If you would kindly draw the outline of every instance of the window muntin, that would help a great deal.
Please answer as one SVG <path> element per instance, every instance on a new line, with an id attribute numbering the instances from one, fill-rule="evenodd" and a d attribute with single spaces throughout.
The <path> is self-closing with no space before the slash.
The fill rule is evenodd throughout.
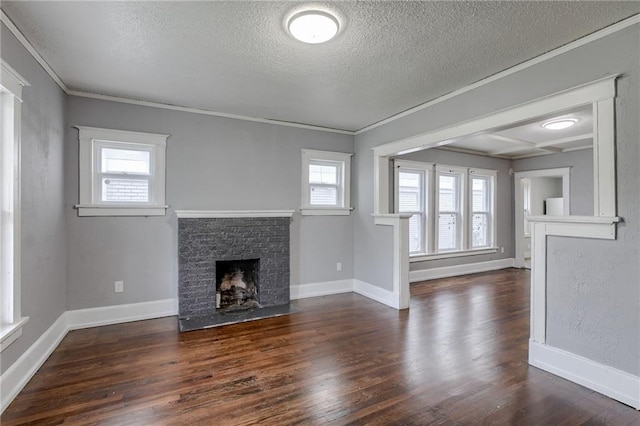
<path id="1" fill-rule="evenodd" d="M 165 164 L 166 140 L 169 135 L 164 135 L 77 126 L 80 131 L 80 202 L 77 206 L 80 216 L 135 215 L 164 215 L 166 209 L 165 200 Z"/>
<path id="2" fill-rule="evenodd" d="M 302 198 L 301 215 L 350 215 L 350 163 L 352 154 L 345 153 L 302 149 Z"/>

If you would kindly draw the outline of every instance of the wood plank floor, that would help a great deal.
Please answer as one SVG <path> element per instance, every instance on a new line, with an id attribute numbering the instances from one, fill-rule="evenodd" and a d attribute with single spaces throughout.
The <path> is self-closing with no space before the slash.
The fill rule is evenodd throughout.
<path id="1" fill-rule="evenodd" d="M 69 334 L 0 419 L 2 426 L 21 424 L 134 425 L 282 425 L 297 424 L 452 425 L 456 424 L 539 425 L 639 425 L 640 414 L 631 408 L 582 387 L 527 365 L 527 346 L 529 327 L 529 272 L 513 269 L 413 284 L 410 310 L 399 312 L 353 293 L 295 301 L 300 312 L 292 315 L 195 332 L 178 334 L 175 317 L 74 331 Z"/>

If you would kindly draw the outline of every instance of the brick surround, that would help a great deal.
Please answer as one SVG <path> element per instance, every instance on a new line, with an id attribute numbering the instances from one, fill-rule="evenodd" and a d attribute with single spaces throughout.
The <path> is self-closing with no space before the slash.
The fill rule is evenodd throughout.
<path id="1" fill-rule="evenodd" d="M 183 218 L 178 217 L 179 318 L 183 319 L 209 316 L 215 314 L 216 272 L 216 261 L 225 261 L 247 259 L 260 259 L 259 275 L 259 304 L 264 307 L 289 304 L 290 298 L 289 286 L 290 282 L 290 217 L 249 217 Z"/>

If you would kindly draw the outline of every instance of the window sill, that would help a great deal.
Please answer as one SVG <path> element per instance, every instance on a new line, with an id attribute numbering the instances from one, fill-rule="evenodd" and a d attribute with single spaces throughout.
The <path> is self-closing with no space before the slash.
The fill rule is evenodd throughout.
<path id="1" fill-rule="evenodd" d="M 487 248 L 485 249 L 479 249 L 460 251 L 442 253 L 428 254 L 420 254 L 410 255 L 410 263 L 433 260 L 452 258 L 488 254 L 493 254 L 498 252 L 498 248 Z"/>
<path id="2" fill-rule="evenodd" d="M 352 208 L 346 207 L 348 208 L 301 208 L 300 211 L 302 216 L 347 216 L 351 214 Z"/>
<path id="3" fill-rule="evenodd" d="M 167 205 L 157 206 L 146 206 L 96 205 L 83 205 L 79 204 L 74 207 L 78 210 L 78 216 L 164 216 L 168 207 Z"/>
<path id="4" fill-rule="evenodd" d="M 23 325 L 27 323 L 30 317 L 22 317 L 18 322 L 11 324 L 5 325 L 0 327 L 0 352 L 4 351 L 8 346 L 19 338 L 22 334 L 22 329 Z"/>

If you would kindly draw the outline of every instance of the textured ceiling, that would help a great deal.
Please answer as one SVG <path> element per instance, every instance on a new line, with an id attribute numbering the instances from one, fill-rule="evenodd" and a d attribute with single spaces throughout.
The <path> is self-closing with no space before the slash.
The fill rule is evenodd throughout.
<path id="1" fill-rule="evenodd" d="M 225 113 L 295 122 L 346 130 L 356 130 L 501 71 L 640 12 L 640 2 L 530 2 L 524 1 L 502 2 L 334 2 L 316 3 L 245 1 L 213 2 L 17 2 L 3 0 L 1 6 L 3 10 L 70 89 L 94 93 L 203 109 Z M 336 14 L 342 26 L 336 39 L 322 45 L 308 45 L 292 39 L 286 32 L 285 23 L 287 17 L 310 4 Z"/>

